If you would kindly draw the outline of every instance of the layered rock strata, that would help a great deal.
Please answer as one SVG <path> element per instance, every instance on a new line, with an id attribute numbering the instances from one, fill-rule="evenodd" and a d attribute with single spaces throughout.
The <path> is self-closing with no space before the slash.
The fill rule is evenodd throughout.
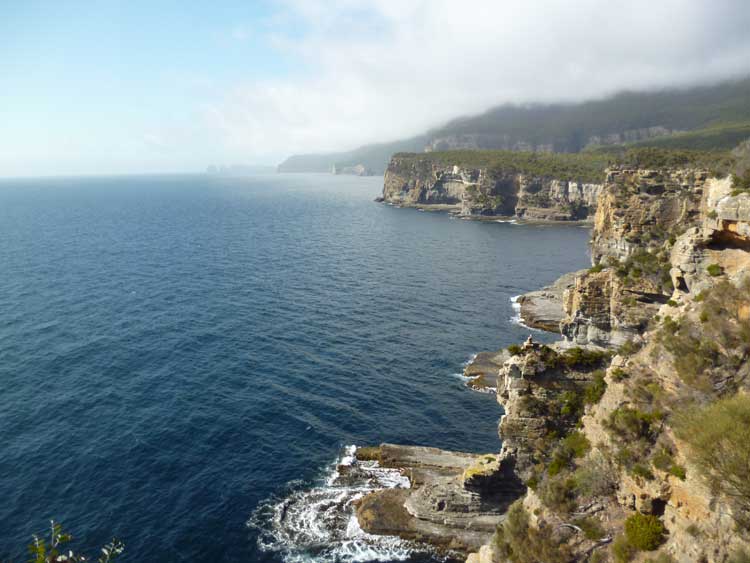
<path id="1" fill-rule="evenodd" d="M 735 188 L 730 179 L 713 179 L 706 171 L 691 169 L 637 169 L 611 168 L 598 204 L 592 241 L 592 268 L 527 297 L 526 314 L 549 330 L 558 318 L 563 340 L 550 348 L 530 341 L 512 351 L 480 354 L 464 373 L 490 384 L 496 372 L 497 398 L 505 410 L 498 429 L 503 442 L 500 454 L 481 456 L 403 450 L 382 445 L 379 455 L 383 463 L 400 468 L 410 476 L 415 490 L 375 493 L 362 500 L 357 515 L 365 528 L 375 533 L 393 533 L 473 552 L 468 559 L 471 563 L 502 563 L 519 560 L 509 555 L 506 533 L 528 535 L 510 538 L 526 547 L 525 560 L 621 561 L 625 524 L 638 514 L 656 518 L 665 531 L 653 547 L 663 561 L 721 563 L 750 549 L 750 531 L 738 523 L 735 499 L 705 481 L 704 469 L 693 463 L 690 447 L 671 425 L 687 403 L 692 410 L 730 394 L 750 392 L 750 344 L 742 339 L 750 328 L 750 193 Z M 503 511 L 516 496 L 528 521 L 528 531 L 514 527 L 492 537 L 491 528 L 495 523 L 505 530 Z M 679 356 L 691 354 L 704 366 L 699 368 Z"/>
<path id="2" fill-rule="evenodd" d="M 521 495 L 523 487 L 507 464 L 503 464 L 498 456 L 493 454 L 482 455 L 445 451 L 433 448 L 384 444 L 368 451 L 368 457 L 374 456 L 382 467 L 399 469 L 410 480 L 410 489 L 385 489 L 369 494 L 360 501 L 357 507 L 357 517 L 362 528 L 369 533 L 401 536 L 405 539 L 426 541 L 450 550 L 466 551 L 479 549 L 481 545 L 488 542 L 511 502 Z"/>
<path id="3" fill-rule="evenodd" d="M 566 291 L 575 288 L 576 279 L 585 273 L 583 270 L 578 272 L 569 273 L 562 276 L 554 282 L 540 290 L 529 292 L 518 297 L 516 302 L 519 307 L 520 320 L 525 326 L 551 332 L 560 332 L 560 322 L 566 317 L 563 299 Z"/>
<path id="4" fill-rule="evenodd" d="M 561 180 L 507 171 L 482 168 L 469 168 L 456 165 L 444 165 L 433 161 L 393 156 L 385 175 L 383 193 L 379 200 L 396 205 L 416 207 L 448 209 L 464 217 L 503 216 L 514 216 L 528 220 L 549 221 L 566 221 L 587 219 L 596 207 L 598 198 L 602 188 L 601 184 Z"/>

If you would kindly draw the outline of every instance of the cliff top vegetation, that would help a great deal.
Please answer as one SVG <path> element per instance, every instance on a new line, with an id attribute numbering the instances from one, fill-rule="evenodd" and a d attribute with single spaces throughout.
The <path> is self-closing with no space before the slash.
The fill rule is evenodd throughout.
<path id="1" fill-rule="evenodd" d="M 680 168 L 691 167 L 707 169 L 718 175 L 726 175 L 733 167 L 735 158 L 730 152 L 658 148 L 659 147 L 625 148 L 621 147 L 589 151 L 581 153 L 544 153 L 491 150 L 470 150 L 440 151 L 425 153 L 397 153 L 391 165 L 399 167 L 409 163 L 432 164 L 470 168 L 484 168 L 488 170 L 527 174 L 561 180 L 601 183 L 605 178 L 605 171 L 609 166 L 620 165 L 647 168 Z"/>
<path id="2" fill-rule="evenodd" d="M 527 174 L 565 180 L 574 180 L 586 182 L 603 182 L 604 172 L 609 162 L 608 155 L 593 153 L 568 154 L 564 153 L 543 153 L 490 150 L 459 150 L 452 151 L 421 153 L 397 153 L 393 159 L 406 160 L 413 160 L 426 163 L 435 163 L 448 166 L 454 165 L 471 168 L 486 168 L 490 170 Z"/>

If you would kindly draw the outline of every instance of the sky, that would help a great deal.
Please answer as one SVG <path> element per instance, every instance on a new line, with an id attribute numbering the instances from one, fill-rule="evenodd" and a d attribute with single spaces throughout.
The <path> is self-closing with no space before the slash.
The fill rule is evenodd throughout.
<path id="1" fill-rule="evenodd" d="M 209 164 L 276 164 L 292 153 L 350 149 L 369 142 L 393 140 L 419 134 L 454 117 L 477 113 L 500 104 L 594 99 L 625 89 L 636 90 L 701 84 L 750 74 L 750 2 L 746 0 L 302 0 L 215 0 L 211 2 L 159 0 L 0 0 L 0 176 L 174 172 L 203 171 Z"/>

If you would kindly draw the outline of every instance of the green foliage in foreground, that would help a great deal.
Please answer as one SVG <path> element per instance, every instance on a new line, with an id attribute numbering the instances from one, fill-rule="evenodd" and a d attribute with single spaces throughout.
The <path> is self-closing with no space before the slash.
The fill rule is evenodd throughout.
<path id="1" fill-rule="evenodd" d="M 33 535 L 33 542 L 27 547 L 30 554 L 30 563 L 78 563 L 92 560 L 88 557 L 76 552 L 66 546 L 74 539 L 72 535 L 64 531 L 61 525 L 54 521 L 50 521 L 49 538 Z M 116 538 L 102 548 L 97 563 L 110 563 L 118 558 L 124 551 L 124 544 Z"/>
<path id="2" fill-rule="evenodd" d="M 747 527 L 750 522 L 750 396 L 746 394 L 738 394 L 729 398 L 721 399 L 709 405 L 678 417 L 676 428 L 677 435 L 688 443 L 692 454 L 691 460 L 701 471 L 704 478 L 712 489 L 725 495 L 735 507 L 736 517 L 740 523 Z"/>
<path id="3" fill-rule="evenodd" d="M 663 525 L 659 519 L 655 516 L 636 513 L 627 518 L 625 525 L 625 536 L 629 544 L 636 549 L 643 551 L 651 551 L 656 549 L 663 542 L 665 530 Z"/>

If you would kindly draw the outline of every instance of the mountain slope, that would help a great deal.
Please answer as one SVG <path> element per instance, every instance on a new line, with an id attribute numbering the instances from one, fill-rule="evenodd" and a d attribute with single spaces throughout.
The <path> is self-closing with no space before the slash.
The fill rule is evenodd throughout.
<path id="1" fill-rule="evenodd" d="M 361 164 L 378 174 L 383 173 L 391 156 L 395 153 L 468 149 L 530 150 L 544 152 L 577 152 L 594 146 L 639 143 L 678 148 L 725 149 L 736 144 L 736 140 L 746 137 L 750 122 L 750 78 L 682 90 L 675 89 L 652 92 L 624 92 L 606 99 L 570 104 L 503 105 L 476 116 L 456 119 L 423 135 L 397 142 L 366 145 L 355 150 L 328 154 L 293 155 L 278 167 L 281 172 L 327 172 L 334 164 L 338 168 Z M 687 132 L 704 131 L 692 136 Z"/>

